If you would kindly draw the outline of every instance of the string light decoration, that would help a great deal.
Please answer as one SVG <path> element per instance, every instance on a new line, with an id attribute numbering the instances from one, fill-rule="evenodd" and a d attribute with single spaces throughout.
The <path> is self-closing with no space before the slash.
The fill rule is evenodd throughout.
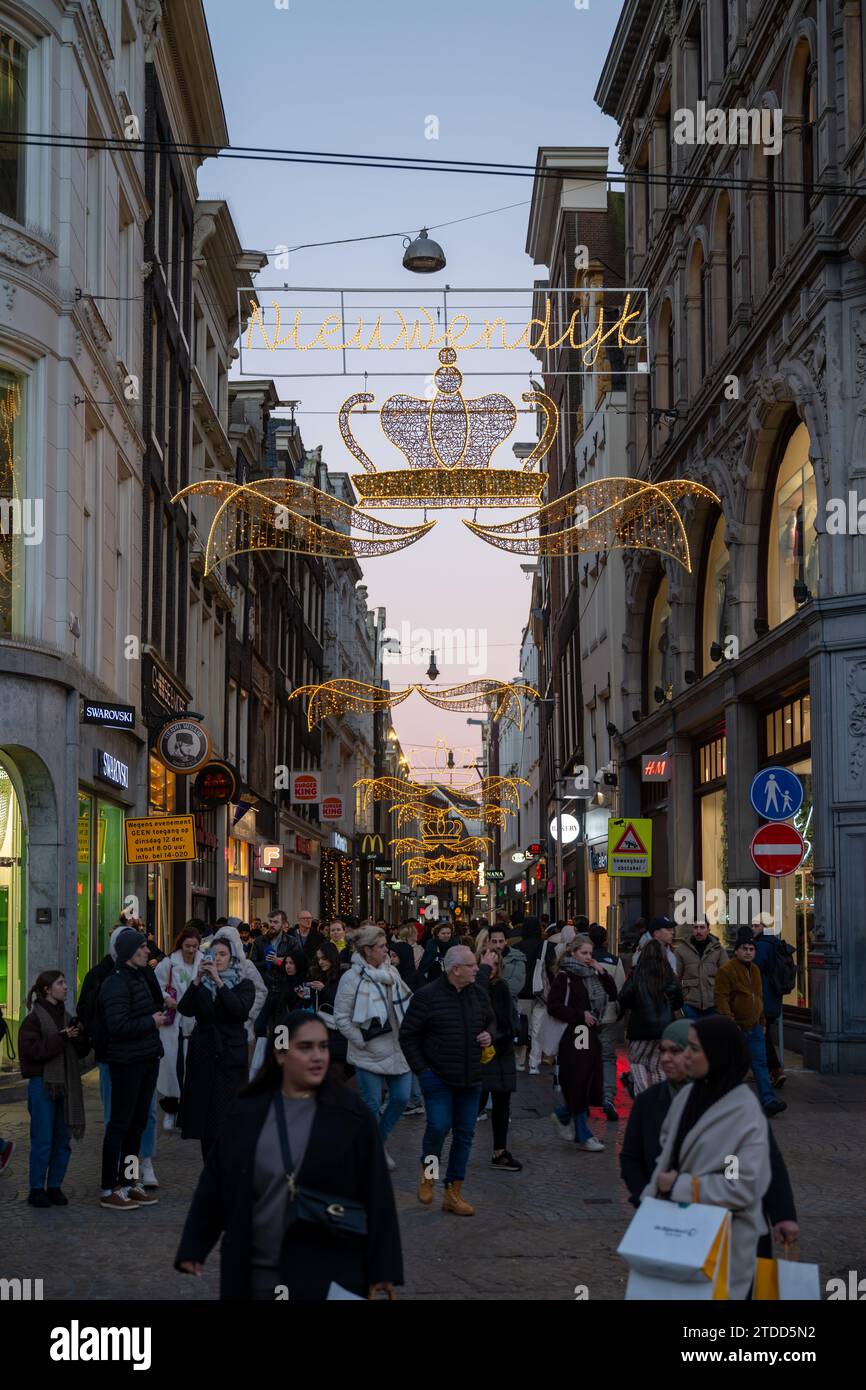
<path id="1" fill-rule="evenodd" d="M 368 515 L 309 484 L 285 478 L 270 478 L 242 484 L 227 480 L 211 479 L 195 482 L 180 490 L 172 500 L 174 504 L 192 495 L 209 495 L 220 502 L 212 521 L 205 550 L 205 574 L 233 555 L 261 550 L 288 551 L 328 558 L 373 557 L 395 553 L 416 542 L 436 524 L 432 520 L 410 527 L 400 527 Z M 352 527 L 369 533 L 370 540 L 351 535 Z"/>
<path id="2" fill-rule="evenodd" d="M 343 916 L 350 916 L 353 911 L 354 895 L 353 868 L 351 859 L 340 853 L 327 847 L 322 848 L 321 879 L 321 897 L 323 918 L 327 920 Z"/>
<path id="3" fill-rule="evenodd" d="M 477 859 L 469 854 L 459 854 L 451 856 L 442 856 L 430 858 L 424 855 L 414 856 L 405 862 L 405 870 L 410 873 L 419 870 L 426 872 L 436 872 L 437 868 L 451 872 L 451 870 L 474 869 L 477 865 Z"/>
<path id="4" fill-rule="evenodd" d="M 489 836 L 468 836 L 461 839 L 450 839 L 436 836 L 422 837 L 400 837 L 389 841 L 395 854 L 449 851 L 456 845 L 461 852 L 480 854 L 486 853 L 493 840 Z"/>
<path id="5" fill-rule="evenodd" d="M 477 875 L 477 869 L 463 869 L 451 871 L 444 866 L 440 869 L 429 869 L 425 872 L 416 874 L 409 879 L 412 886 L 428 886 L 445 881 L 454 884 L 475 882 Z"/>
<path id="6" fill-rule="evenodd" d="M 540 698 L 539 692 L 527 685 L 514 685 L 489 679 L 476 680 L 434 691 L 417 683 L 400 690 L 390 690 L 365 682 L 347 678 L 337 678 L 316 684 L 299 686 L 289 695 L 289 699 L 306 698 L 308 729 L 330 716 L 348 712 L 363 713 L 392 708 L 400 704 L 414 692 L 439 708 L 454 712 L 484 711 L 505 728 L 513 724 L 520 730 L 523 726 L 523 699 Z"/>
<path id="7" fill-rule="evenodd" d="M 480 778 L 476 784 L 481 794 L 480 800 L 475 800 L 466 790 L 458 793 L 452 788 L 436 783 L 423 784 L 390 776 L 358 779 L 353 786 L 363 791 L 365 809 L 370 802 L 387 799 L 397 803 L 410 802 L 417 806 L 436 794 L 448 801 L 458 815 L 470 814 L 471 819 L 483 818 L 469 813 L 480 812 L 488 801 L 495 807 L 504 807 L 506 802 L 511 802 L 515 807 L 519 805 L 518 785 L 528 786 L 529 782 L 525 778 L 495 775 Z M 442 809 L 434 805 L 431 810 Z"/>
<path id="8" fill-rule="evenodd" d="M 615 477 L 595 480 L 513 522 L 487 526 L 473 521 L 463 520 L 470 531 L 498 549 L 534 556 L 561 556 L 612 549 L 650 550 L 666 555 L 691 572 L 691 557 L 685 526 L 674 504 L 686 496 L 721 504 L 717 495 L 704 485 L 682 478 L 655 484 L 633 478 Z"/>
<path id="9" fill-rule="evenodd" d="M 522 400 L 545 416 L 542 436 L 521 469 L 492 469 L 489 463 L 494 452 L 512 432 L 517 422 L 517 409 L 509 398 L 498 392 L 467 400 L 462 393 L 463 376 L 456 364 L 457 352 L 450 346 L 439 351 L 439 366 L 433 375 L 437 391 L 432 401 L 399 393 L 386 399 L 378 415 L 384 437 L 405 456 L 410 468 L 380 473 L 354 436 L 350 421 L 351 412 L 360 404 L 365 407 L 375 399 L 370 393 L 356 393 L 343 402 L 338 418 L 341 435 L 352 455 L 362 464 L 366 472 L 351 479 L 360 497 L 360 507 L 445 507 L 524 506 L 531 501 L 540 504 L 547 476 L 530 472 L 536 462 L 548 452 L 559 430 L 557 405 L 544 392 L 523 393 Z"/>

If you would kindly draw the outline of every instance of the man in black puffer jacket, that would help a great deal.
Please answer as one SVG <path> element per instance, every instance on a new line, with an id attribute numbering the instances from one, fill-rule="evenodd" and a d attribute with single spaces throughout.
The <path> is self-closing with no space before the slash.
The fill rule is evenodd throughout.
<path id="1" fill-rule="evenodd" d="M 443 959 L 444 974 L 414 994 L 399 1033 L 400 1045 L 411 1070 L 418 1075 L 425 1102 L 427 1121 L 423 1142 L 418 1200 L 425 1205 L 431 1205 L 444 1141 L 451 1130 L 452 1134 L 442 1211 L 470 1217 L 475 1211 L 460 1195 L 474 1137 L 483 1074 L 482 1049 L 491 1047 L 491 1032 L 496 1020 L 486 992 L 474 983 L 479 968 L 472 951 L 464 946 L 452 946 Z"/>
<path id="2" fill-rule="evenodd" d="M 105 1130 L 102 1154 L 102 1206 L 114 1210 L 129 1210 L 158 1201 L 134 1180 L 124 1182 L 126 1161 L 139 1154 L 142 1133 L 146 1124 L 163 1051 L 158 1030 L 166 1024 L 167 1014 L 158 1008 L 149 978 L 147 937 L 131 927 L 122 930 L 115 941 L 116 969 L 101 987 L 98 1001 L 105 1054 L 111 1077 L 111 1114 Z"/>

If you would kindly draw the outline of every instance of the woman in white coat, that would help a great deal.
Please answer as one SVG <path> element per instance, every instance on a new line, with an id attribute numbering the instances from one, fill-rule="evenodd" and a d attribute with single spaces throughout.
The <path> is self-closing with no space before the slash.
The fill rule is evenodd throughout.
<path id="1" fill-rule="evenodd" d="M 193 923 L 188 923 L 177 935 L 170 955 L 163 958 L 155 968 L 154 973 L 164 995 L 174 1001 L 172 1022 L 161 1029 L 160 1038 L 163 1048 L 157 1080 L 157 1091 L 162 1109 L 166 1112 L 163 1122 L 164 1129 L 173 1129 L 181 1093 L 186 1045 L 195 1021 L 181 1017 L 176 1008 L 196 974 L 201 963 L 201 932 Z"/>
<path id="2" fill-rule="evenodd" d="M 399 1045 L 399 1031 L 412 994 L 389 959 L 387 937 L 381 928 L 369 924 L 356 932 L 351 966 L 341 979 L 334 1002 L 334 1018 L 338 1029 L 348 1039 L 347 1060 L 355 1068 L 359 1095 L 377 1119 L 383 1144 L 403 1113 L 410 1097 L 412 1074 Z M 379 1116 L 383 1084 L 387 1084 L 388 1100 L 384 1113 Z M 389 1170 L 396 1166 L 386 1151 Z"/>
<path id="3" fill-rule="evenodd" d="M 652 1178 L 642 1195 L 684 1203 L 697 1202 L 727 1208 L 731 1213 L 730 1299 L 748 1299 L 754 1278 L 758 1240 L 767 1231 L 761 1203 L 770 1182 L 768 1123 L 756 1096 L 744 1082 L 751 1064 L 749 1052 L 741 1031 L 730 1018 L 718 1014 L 692 1022 L 684 1065 L 691 1080 L 674 1099 L 661 1130 L 661 1150 Z"/>

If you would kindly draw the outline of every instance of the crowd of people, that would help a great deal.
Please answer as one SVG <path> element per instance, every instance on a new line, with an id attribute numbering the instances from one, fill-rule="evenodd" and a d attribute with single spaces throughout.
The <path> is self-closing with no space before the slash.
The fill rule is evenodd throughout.
<path id="1" fill-rule="evenodd" d="M 34 1207 L 62 1206 L 72 1141 L 84 1133 L 83 1068 L 96 1062 L 104 1120 L 99 1201 L 103 1209 L 129 1212 L 159 1201 L 155 1165 L 158 1125 L 199 1143 L 203 1168 L 176 1256 L 175 1269 L 196 1276 L 222 1234 L 221 1296 L 260 1299 L 392 1296 L 403 1275 L 400 1236 L 389 1173 L 397 1167 L 387 1141 L 404 1117 L 425 1116 L 418 1146 L 417 1202 L 430 1207 L 442 1183 L 442 1212 L 466 1218 L 475 1214 L 464 1190 L 479 1122 L 489 1119 L 491 1170 L 518 1175 L 525 1166 L 509 1149 L 511 1104 L 521 1070 L 538 1077 L 547 1067 L 557 1093 L 550 1117 L 558 1135 L 584 1153 L 601 1153 L 611 1131 L 593 1129 L 592 1112 L 616 1126 L 620 1080 L 632 1097 L 620 1158 L 621 1175 L 635 1207 L 646 1196 L 710 1202 L 732 1210 L 731 1297 L 748 1298 L 756 1249 L 765 1234 L 789 1244 L 798 1234 L 791 1183 L 768 1121 L 786 1108 L 776 1094 L 786 1079 L 771 1036 L 785 986 L 766 919 L 738 931 L 730 956 L 704 921 L 679 940 L 668 917 L 637 923 L 630 963 L 609 950 L 605 928 L 584 919 L 560 923 L 517 913 L 508 921 L 318 922 L 304 909 L 293 926 L 281 909 L 264 920 L 189 921 L 165 955 L 139 921 L 121 917 L 109 940 L 108 954 L 84 977 L 75 1014 L 67 1010 L 68 984 L 60 970 L 43 971 L 33 984 L 20 1034 L 20 1066 L 27 1083 L 30 1119 L 29 1202 Z M 628 1069 L 618 1076 L 618 1048 L 623 1026 Z M 726 1176 L 732 1155 L 737 1159 L 737 1183 Z M 9 1142 L 0 1140 L 2 1164 L 12 1156 Z M 758 1095 L 745 1083 L 750 1069 Z"/>

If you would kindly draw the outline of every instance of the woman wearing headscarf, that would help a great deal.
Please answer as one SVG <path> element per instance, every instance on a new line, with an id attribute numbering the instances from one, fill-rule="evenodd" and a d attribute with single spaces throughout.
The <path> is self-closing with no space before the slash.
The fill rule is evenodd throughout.
<path id="1" fill-rule="evenodd" d="M 619 995 L 620 1017 L 625 1010 L 630 1011 L 626 1027 L 627 1050 L 635 1096 L 664 1079 L 660 1064 L 660 1042 L 663 1031 L 683 1006 L 682 991 L 659 942 L 651 938 L 644 947 L 637 962 Z"/>
<path id="2" fill-rule="evenodd" d="M 547 1002 L 547 1012 L 554 1018 L 566 1024 L 559 1046 L 557 1063 L 559 1082 L 563 1095 L 563 1103 L 553 1114 L 554 1123 L 562 1139 L 571 1140 L 571 1124 L 574 1129 L 574 1141 L 584 1152 L 600 1152 L 605 1145 L 592 1135 L 588 1122 L 588 1112 L 591 1106 L 601 1106 L 603 1099 L 603 1059 L 598 1029 L 609 1001 L 616 999 L 616 986 L 602 964 L 593 958 L 593 947 L 589 937 L 582 933 L 576 935 L 559 962 Z M 583 1028 L 586 1032 L 577 1037 L 576 1028 Z"/>
<path id="3" fill-rule="evenodd" d="M 91 1046 L 81 1025 L 73 1021 L 66 1009 L 67 981 L 60 970 L 46 970 L 39 975 L 27 996 L 28 1013 L 19 1030 L 20 1068 L 22 1077 L 27 1080 L 27 1101 L 30 1118 L 29 1204 L 38 1208 L 69 1204 L 61 1186 L 71 1157 L 70 1135 L 80 1142 L 85 1130 L 85 1115 L 81 1075 L 82 1059 Z"/>
<path id="4" fill-rule="evenodd" d="M 246 1036 L 250 1045 L 255 1041 L 254 1024 L 267 998 L 268 986 L 257 966 L 246 956 L 237 925 L 241 919 L 231 917 L 228 922 L 218 928 L 211 942 L 203 942 L 203 946 L 212 946 L 220 939 L 228 942 L 233 956 L 237 960 L 241 979 L 250 981 L 254 987 L 255 994 L 254 1003 L 246 1023 Z"/>
<path id="5" fill-rule="evenodd" d="M 160 1062 L 157 1084 L 160 1105 L 164 1113 L 163 1127 L 171 1130 L 174 1126 L 181 1093 L 188 1041 L 194 1027 L 194 1020 L 182 1017 L 177 1011 L 177 1005 L 196 976 L 202 960 L 201 946 L 201 933 L 196 922 L 190 921 L 177 934 L 170 955 L 162 959 L 155 968 L 154 973 L 167 1004 L 172 1001 L 169 1013 L 173 1016 L 160 1033 L 164 1054 Z"/>
<path id="6" fill-rule="evenodd" d="M 360 1098 L 347 1088 L 328 1082 L 329 1042 L 321 1019 L 299 1011 L 289 1016 L 278 1048 L 272 1040 L 265 1064 L 256 1081 L 229 1108 L 222 1132 L 199 1179 L 175 1259 L 176 1270 L 200 1277 L 208 1255 L 224 1232 L 220 1253 L 220 1297 L 225 1300 L 325 1301 L 332 1283 L 360 1299 L 403 1282 L 400 1235 L 394 1198 L 374 1117 Z"/>
<path id="7" fill-rule="evenodd" d="M 750 1052 L 734 1021 L 720 1015 L 691 1022 L 685 1061 L 689 1081 L 676 1096 L 662 1127 L 661 1151 L 642 1197 L 666 1198 L 679 1203 L 699 1202 L 725 1208 L 731 1213 L 730 1299 L 745 1300 L 751 1291 L 759 1239 L 767 1229 L 761 1205 L 771 1179 L 768 1125 L 757 1098 L 744 1081 L 750 1066 Z"/>
<path id="8" fill-rule="evenodd" d="M 205 951 L 196 975 L 179 1002 L 178 1010 L 185 1018 L 194 1018 L 196 1024 L 189 1043 L 180 1109 L 182 1138 L 199 1138 L 204 1159 L 220 1131 L 228 1105 L 247 1082 L 247 1051 L 245 1025 L 255 999 L 255 991 L 251 980 L 242 978 L 240 963 L 242 953 L 233 952 L 229 941 L 221 938 Z"/>

